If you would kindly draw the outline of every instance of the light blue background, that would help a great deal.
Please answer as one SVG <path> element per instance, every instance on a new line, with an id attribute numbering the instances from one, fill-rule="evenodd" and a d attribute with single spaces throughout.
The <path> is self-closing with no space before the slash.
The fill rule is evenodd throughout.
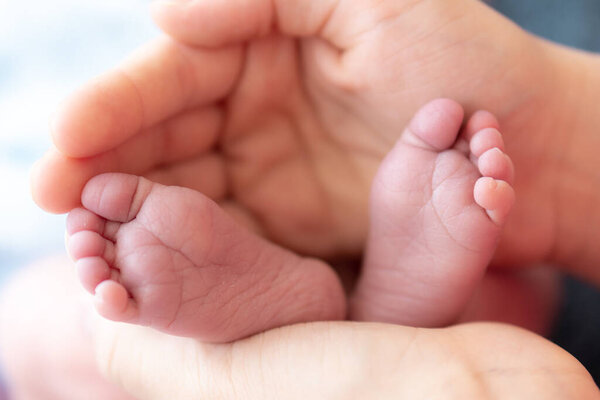
<path id="1" fill-rule="evenodd" d="M 33 162 L 41 156 L 51 144 L 48 129 L 49 119 L 63 98 L 87 80 L 115 65 L 136 47 L 158 35 L 149 17 L 148 0 L 0 0 L 0 188 L 0 284 L 9 271 L 43 255 L 63 250 L 64 216 L 53 216 L 38 209 L 30 198 L 28 172 Z"/>

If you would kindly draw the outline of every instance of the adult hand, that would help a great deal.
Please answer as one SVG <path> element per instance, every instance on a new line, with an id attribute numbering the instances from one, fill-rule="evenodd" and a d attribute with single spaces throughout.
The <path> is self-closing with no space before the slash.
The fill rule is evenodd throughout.
<path id="1" fill-rule="evenodd" d="M 52 129 L 56 146 L 37 166 L 33 175 L 33 194 L 41 207 L 60 213 L 79 205 L 81 188 L 89 178 L 102 172 L 117 171 L 144 175 L 161 183 L 191 187 L 210 195 L 241 221 L 275 241 L 301 253 L 325 258 L 361 255 L 367 233 L 367 196 L 373 173 L 417 106 L 436 96 L 454 97 L 469 110 L 486 107 L 500 118 L 508 152 L 516 163 L 518 203 L 506 228 L 495 264 L 508 265 L 542 261 L 563 262 L 588 279 L 600 281 L 595 265 L 600 256 L 594 246 L 600 225 L 589 221 L 599 193 L 591 183 L 597 177 L 596 156 L 589 151 L 599 139 L 594 133 L 597 116 L 593 107 L 599 77 L 591 75 L 598 61 L 594 57 L 571 52 L 534 39 L 476 0 L 359 2 L 343 1 L 305 2 L 252 0 L 165 1 L 155 5 L 155 19 L 170 36 L 146 47 L 121 67 L 87 86 L 64 106 Z M 493 318 L 513 322 L 532 316 L 517 304 L 517 318 L 497 300 L 493 305 L 501 312 Z M 513 294 L 520 277 L 503 277 L 500 288 Z M 475 315 L 490 315 L 487 303 Z"/>
<path id="2" fill-rule="evenodd" d="M 107 399 L 237 399 L 420 398 L 493 398 L 592 399 L 597 397 L 597 390 L 586 371 L 567 353 L 543 339 L 525 331 L 498 324 L 476 324 L 431 330 L 380 324 L 352 323 L 314 323 L 284 327 L 229 344 L 207 345 L 194 340 L 161 334 L 151 329 L 93 319 L 92 304 L 76 280 L 72 265 L 64 256 L 39 262 L 23 271 L 3 290 L 0 301 L 0 362 L 8 376 L 14 398 Z M 116 383 L 131 392 L 133 398 L 101 377 L 94 363 L 94 349 L 101 368 Z"/>
<path id="3" fill-rule="evenodd" d="M 171 36 L 151 44 L 119 68 L 91 83 L 67 102 L 52 127 L 56 147 L 38 164 L 33 176 L 33 194 L 39 205 L 52 212 L 65 212 L 78 205 L 84 182 L 101 172 L 118 171 L 145 175 L 163 183 L 200 189 L 222 203 L 232 213 L 267 236 L 302 253 L 319 256 L 360 255 L 366 236 L 368 191 L 375 169 L 417 107 L 436 96 L 452 97 L 468 109 L 485 108 L 499 116 L 508 150 L 516 165 L 518 203 L 506 230 L 497 262 L 503 264 L 570 260 L 577 249 L 580 272 L 600 280 L 587 266 L 599 258 L 592 245 L 597 234 L 589 212 L 598 191 L 589 183 L 597 177 L 596 158 L 586 149 L 595 148 L 593 97 L 599 79 L 592 74 L 598 60 L 559 48 L 533 38 L 478 1 L 372 1 L 206 0 L 198 1 L 165 1 L 155 4 L 154 15 L 160 26 Z M 583 222 L 594 232 L 580 233 Z"/>
<path id="4" fill-rule="evenodd" d="M 203 344 L 191 339 L 173 337 L 145 328 L 102 321 L 97 332 L 97 352 L 101 367 L 107 375 L 140 400 L 177 399 L 394 399 L 403 398 L 486 399 L 491 398 L 530 399 L 598 399 L 600 393 L 586 370 L 568 353 L 540 337 L 526 331 L 500 324 L 472 324 L 443 329 L 431 330 L 388 325 L 348 322 L 303 324 L 276 329 L 232 344 L 216 345 Z"/>

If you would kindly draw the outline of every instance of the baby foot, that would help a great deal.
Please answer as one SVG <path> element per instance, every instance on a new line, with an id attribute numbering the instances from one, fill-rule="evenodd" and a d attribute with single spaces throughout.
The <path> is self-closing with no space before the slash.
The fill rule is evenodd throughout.
<path id="1" fill-rule="evenodd" d="M 483 111 L 474 114 L 459 136 L 463 117 L 463 108 L 451 100 L 439 99 L 429 103 L 417 113 L 399 141 L 380 166 L 372 188 L 370 209 L 371 227 L 363 270 L 352 301 L 351 315 L 354 319 L 383 321 L 419 326 L 439 326 L 450 323 L 458 317 L 473 293 L 495 250 L 501 229 L 514 202 L 512 161 L 503 151 L 504 145 L 495 117 Z"/>
<path id="2" fill-rule="evenodd" d="M 195 337 L 207 341 L 230 341 L 277 326 L 307 321 L 340 319 L 345 317 L 345 302 L 344 293 L 336 274 L 325 264 L 317 260 L 299 257 L 256 236 L 235 223 L 217 204 L 198 192 L 180 187 L 166 187 L 132 175 L 111 173 L 97 176 L 88 182 L 82 194 L 83 208 L 72 211 L 67 219 L 68 248 L 77 268 L 82 285 L 95 295 L 95 304 L 99 313 L 108 319 L 150 326 L 170 334 Z"/>

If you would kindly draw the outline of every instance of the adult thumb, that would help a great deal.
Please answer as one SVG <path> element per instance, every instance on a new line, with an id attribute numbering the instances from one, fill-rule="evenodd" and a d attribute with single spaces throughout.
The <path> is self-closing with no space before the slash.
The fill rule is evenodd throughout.
<path id="1" fill-rule="evenodd" d="M 568 353 L 540 337 L 521 329 L 499 324 L 471 324 L 442 329 L 429 330 L 382 324 L 343 322 L 302 324 L 273 330 L 231 344 L 209 345 L 191 339 L 169 336 L 142 327 L 103 322 L 98 331 L 96 348 L 100 365 L 104 372 L 140 400 L 179 399 L 362 399 L 435 398 L 458 399 L 470 398 L 559 399 L 599 399 L 599 392 L 586 370 Z"/>

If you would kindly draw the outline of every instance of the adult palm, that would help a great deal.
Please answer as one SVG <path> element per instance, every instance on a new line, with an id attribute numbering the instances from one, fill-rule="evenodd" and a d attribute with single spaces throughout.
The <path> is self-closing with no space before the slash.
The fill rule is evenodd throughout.
<path id="1" fill-rule="evenodd" d="M 360 254 L 367 233 L 367 200 L 371 179 L 379 163 L 418 106 L 435 97 L 451 96 L 466 106 L 468 111 L 483 107 L 496 113 L 503 125 L 509 150 L 520 172 L 516 187 L 521 199 L 508 230 L 506 261 L 536 261 L 552 250 L 555 221 L 550 202 L 539 201 L 552 189 L 540 175 L 550 176 L 552 171 L 530 168 L 530 161 L 551 152 L 540 128 L 531 107 L 545 93 L 541 84 L 549 82 L 537 67 L 543 60 L 536 60 L 538 43 L 478 1 L 339 1 L 305 2 L 245 0 L 234 1 L 165 2 L 154 10 L 159 25 L 177 40 L 163 39 L 144 48 L 120 68 L 88 85 L 65 105 L 54 124 L 53 134 L 56 146 L 37 167 L 33 182 L 34 197 L 42 207 L 55 212 L 68 211 L 79 203 L 80 189 L 91 176 L 110 170 L 147 175 L 160 182 L 191 187 L 204 191 L 270 238 L 303 253 L 320 256 Z M 521 238 L 525 231 L 537 239 L 522 246 Z"/>

